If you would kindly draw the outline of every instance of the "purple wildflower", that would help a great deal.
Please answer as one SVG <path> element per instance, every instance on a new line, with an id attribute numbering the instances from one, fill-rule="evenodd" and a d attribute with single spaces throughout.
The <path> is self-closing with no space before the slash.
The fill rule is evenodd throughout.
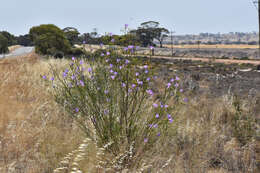
<path id="1" fill-rule="evenodd" d="M 122 87 L 126 87 L 126 84 L 124 83 L 122 83 Z"/>
<path id="2" fill-rule="evenodd" d="M 170 121 L 168 122 L 173 123 L 173 119 L 172 118 L 168 120 Z"/>
<path id="3" fill-rule="evenodd" d="M 50 80 L 53 81 L 54 81 L 54 77 L 51 77 Z"/>
<path id="4" fill-rule="evenodd" d="M 180 79 L 177 75 L 176 78 L 177 81 L 180 80 Z"/>
<path id="5" fill-rule="evenodd" d="M 150 81 L 150 77 L 149 77 L 145 80 Z"/>
<path id="6" fill-rule="evenodd" d="M 81 79 L 80 81 L 80 85 L 83 86 L 84 86 L 84 83 Z"/>
<path id="7" fill-rule="evenodd" d="M 144 138 L 144 143 L 147 143 L 148 142 L 148 138 Z"/>
<path id="8" fill-rule="evenodd" d="M 107 94 L 108 94 L 108 90 L 105 90 L 104 93 Z"/>
<path id="9" fill-rule="evenodd" d="M 150 46 L 150 49 L 153 50 L 155 48 L 152 46 Z"/>
<path id="10" fill-rule="evenodd" d="M 184 102 L 188 102 L 188 98 L 184 98 L 184 100 L 183 98 Z"/>
<path id="11" fill-rule="evenodd" d="M 170 81 L 171 82 L 173 83 L 174 81 L 173 77 Z"/>
<path id="12" fill-rule="evenodd" d="M 156 128 L 158 127 L 158 124 L 154 124 L 153 127 Z"/>
<path id="13" fill-rule="evenodd" d="M 139 72 L 135 72 L 137 73 L 134 75 L 139 76 Z"/>
<path id="14" fill-rule="evenodd" d="M 104 111 L 105 116 L 106 115 L 110 112 L 106 109 Z"/>
<path id="15" fill-rule="evenodd" d="M 125 64 L 128 64 L 130 61 L 126 59 L 125 62 Z"/>
<path id="16" fill-rule="evenodd" d="M 179 85 L 177 82 L 174 86 L 177 88 Z"/>
<path id="17" fill-rule="evenodd" d="M 180 89 L 181 94 L 183 91 L 183 89 Z"/>
<path id="18" fill-rule="evenodd" d="M 79 112 L 79 108 L 75 108 L 75 112 Z"/>
<path id="19" fill-rule="evenodd" d="M 75 74 L 74 76 L 73 74 L 71 77 L 72 80 L 75 80 L 76 78 Z"/>
<path id="20" fill-rule="evenodd" d="M 47 79 L 46 75 L 45 75 L 41 77 L 44 79 Z"/>
<path id="21" fill-rule="evenodd" d="M 115 79 L 115 75 L 112 75 L 111 78 L 113 81 Z"/>
<path id="22" fill-rule="evenodd" d="M 125 46 L 124 51 L 128 51 L 128 47 L 126 47 Z"/>
<path id="23" fill-rule="evenodd" d="M 146 68 L 145 73 L 147 74 L 149 72 Z"/>
<path id="24" fill-rule="evenodd" d="M 158 112 L 155 116 L 158 120 L 159 116 L 159 115 Z"/>
<path id="25" fill-rule="evenodd" d="M 129 45 L 128 48 L 129 49 L 133 49 L 135 47 L 133 45 Z"/>
<path id="26" fill-rule="evenodd" d="M 159 105 L 155 103 L 154 102 L 153 107 L 157 108 L 158 106 Z"/>
<path id="27" fill-rule="evenodd" d="M 146 91 L 148 92 L 147 93 L 151 95 L 153 95 L 154 94 L 152 90 L 150 89 Z"/>
<path id="28" fill-rule="evenodd" d="M 111 69 L 113 66 L 113 64 L 108 65 L 110 66 Z"/>
<path id="29" fill-rule="evenodd" d="M 116 63 L 120 62 L 120 59 L 115 60 L 118 62 Z"/>
<path id="30" fill-rule="evenodd" d="M 167 89 L 171 87 L 171 83 L 167 83 Z"/>
<path id="31" fill-rule="evenodd" d="M 168 108 L 168 105 L 164 105 L 165 108 Z"/>
<path id="32" fill-rule="evenodd" d="M 119 66 L 120 71 L 123 67 L 121 66 Z"/>
<path id="33" fill-rule="evenodd" d="M 72 60 L 75 61 L 75 57 L 72 57 Z"/>
<path id="34" fill-rule="evenodd" d="M 117 75 L 118 73 L 119 72 L 114 72 L 114 75 Z"/>
<path id="35" fill-rule="evenodd" d="M 132 88 L 135 88 L 137 86 L 134 84 L 132 84 Z"/>
<path id="36" fill-rule="evenodd" d="M 107 62 L 109 62 L 109 59 L 104 60 Z"/>
<path id="37" fill-rule="evenodd" d="M 92 72 L 92 68 L 90 68 L 92 67 L 88 68 L 88 72 L 91 73 Z"/>
<path id="38" fill-rule="evenodd" d="M 63 74 L 64 79 L 66 76 L 67 78 L 67 73 L 65 71 Z"/>
<path id="39" fill-rule="evenodd" d="M 80 62 L 81 66 L 83 63 L 83 61 L 81 59 Z"/>
<path id="40" fill-rule="evenodd" d="M 115 41 L 114 37 L 112 40 L 111 38 L 111 42 L 114 43 Z"/>
<path id="41" fill-rule="evenodd" d="M 101 56 L 104 56 L 104 53 L 101 53 Z"/>
<path id="42" fill-rule="evenodd" d="M 148 65 L 144 65 L 144 68 L 147 69 L 148 67 Z"/>
<path id="43" fill-rule="evenodd" d="M 143 85 L 143 81 L 138 81 L 139 86 L 140 85 Z"/>
<path id="44" fill-rule="evenodd" d="M 111 69 L 110 72 L 111 73 L 115 72 Z"/>
<path id="45" fill-rule="evenodd" d="M 106 55 L 109 56 L 110 54 L 110 52 L 106 52 Z"/>
<path id="46" fill-rule="evenodd" d="M 157 135 L 158 137 L 161 136 L 160 132 L 158 132 Z"/>

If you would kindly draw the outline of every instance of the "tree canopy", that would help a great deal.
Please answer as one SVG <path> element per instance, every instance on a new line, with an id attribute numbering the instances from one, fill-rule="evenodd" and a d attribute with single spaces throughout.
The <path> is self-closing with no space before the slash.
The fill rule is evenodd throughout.
<path id="1" fill-rule="evenodd" d="M 76 28 L 72 27 L 67 27 L 63 29 L 63 33 L 64 32 L 66 37 L 70 43 L 71 47 L 72 46 L 75 44 L 80 42 L 79 39 L 79 34 L 80 34 L 78 30 Z"/>
<path id="2" fill-rule="evenodd" d="M 52 24 L 45 24 L 47 25 L 42 25 L 33 27 L 31 28 L 29 33 L 30 37 L 33 41 L 35 45 L 35 49 L 37 53 L 43 54 L 54 55 L 58 52 L 63 52 L 61 53 L 65 54 L 70 51 L 71 47 L 69 42 L 64 33 L 61 29 L 56 26 Z"/>
<path id="3" fill-rule="evenodd" d="M 160 45 L 161 48 L 162 46 L 163 40 L 168 36 L 169 32 L 166 28 L 160 27 L 159 26 L 159 22 L 151 21 L 146 21 L 148 22 L 141 23 L 140 27 L 138 27 L 138 29 L 130 31 L 132 33 L 136 35 L 138 39 L 141 43 L 141 45 L 146 47 L 150 45 L 154 45 L 153 41 L 155 40 L 159 41 Z"/>
<path id="4" fill-rule="evenodd" d="M 8 53 L 9 49 L 8 51 L 8 40 L 1 32 L 0 35 L 0 54 Z"/>
<path id="5" fill-rule="evenodd" d="M 8 42 L 8 46 L 9 46 L 17 44 L 17 42 L 14 35 L 13 35 L 6 31 L 1 31 L 0 33 L 6 38 Z"/>

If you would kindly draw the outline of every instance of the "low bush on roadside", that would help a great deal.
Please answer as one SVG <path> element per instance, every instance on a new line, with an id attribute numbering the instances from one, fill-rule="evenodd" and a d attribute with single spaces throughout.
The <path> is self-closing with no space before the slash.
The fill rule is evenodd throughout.
<path id="1" fill-rule="evenodd" d="M 127 151 L 131 150 L 131 154 L 124 155 L 124 158 L 120 158 L 122 167 L 117 169 L 126 167 L 130 167 L 134 164 L 138 164 L 137 160 L 141 160 L 145 152 L 151 150 L 157 140 L 163 136 L 167 136 L 169 126 L 174 126 L 174 119 L 175 113 L 181 101 L 180 79 L 176 76 L 172 78 L 161 88 L 154 88 L 153 82 L 157 78 L 149 68 L 149 64 L 144 64 L 140 66 L 135 65 L 134 60 L 125 58 L 115 58 L 110 56 L 110 52 L 106 52 L 106 55 L 102 54 L 98 61 L 88 61 L 87 65 L 85 61 L 73 57 L 69 67 L 60 71 L 54 67 L 51 68 L 52 77 L 48 80 L 49 84 L 53 86 L 53 93 L 57 103 L 64 107 L 71 117 L 78 122 L 79 127 L 85 132 L 86 136 L 96 142 L 101 147 L 109 144 L 106 150 L 118 157 L 119 151 Z M 43 76 L 44 80 L 48 77 Z"/>

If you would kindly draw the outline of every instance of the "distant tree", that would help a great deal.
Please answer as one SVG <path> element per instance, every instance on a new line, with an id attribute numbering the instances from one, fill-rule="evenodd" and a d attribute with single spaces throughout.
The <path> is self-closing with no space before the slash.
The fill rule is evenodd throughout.
<path id="1" fill-rule="evenodd" d="M 163 41 L 167 36 L 168 38 L 169 31 L 167 29 L 163 28 L 155 28 L 154 32 L 155 36 L 154 40 L 155 39 L 158 40 L 159 44 L 160 42 L 160 48 L 164 47 L 162 45 Z"/>
<path id="2" fill-rule="evenodd" d="M 63 29 L 63 33 L 64 32 L 66 37 L 69 41 L 72 47 L 74 44 L 81 42 L 79 40 L 79 34 L 80 34 L 79 32 L 76 28 L 72 27 L 67 27 Z"/>
<path id="3" fill-rule="evenodd" d="M 0 33 L 0 54 L 4 54 L 9 52 L 8 47 L 8 40 L 4 35 Z"/>
<path id="4" fill-rule="evenodd" d="M 35 49 L 37 53 L 50 55 L 54 55 L 57 53 L 62 54 L 62 53 L 66 54 L 66 53 L 70 52 L 71 47 L 69 42 L 64 33 L 61 29 L 56 26 L 52 24 L 46 24 L 48 25 L 44 25 L 36 26 L 31 28 L 29 33 L 30 37 L 33 41 L 35 45 Z"/>
<path id="5" fill-rule="evenodd" d="M 154 45 L 153 41 L 154 39 L 159 41 L 160 45 L 160 47 L 162 47 L 162 43 L 165 37 L 167 37 L 167 34 L 170 32 L 165 28 L 159 27 L 159 22 L 152 21 L 148 21 L 148 22 L 141 23 L 141 25 L 138 29 L 130 31 L 130 33 L 135 34 L 137 38 L 138 38 L 141 43 L 141 45 L 147 47 L 145 46 Z"/>
<path id="6" fill-rule="evenodd" d="M 26 35 L 21 35 L 15 38 L 18 45 L 27 46 L 33 46 L 33 41 L 31 39 L 29 34 L 24 34 Z"/>
<path id="7" fill-rule="evenodd" d="M 14 45 L 17 44 L 15 37 L 15 36 L 6 31 L 2 31 L 0 32 L 8 41 L 8 46 Z"/>

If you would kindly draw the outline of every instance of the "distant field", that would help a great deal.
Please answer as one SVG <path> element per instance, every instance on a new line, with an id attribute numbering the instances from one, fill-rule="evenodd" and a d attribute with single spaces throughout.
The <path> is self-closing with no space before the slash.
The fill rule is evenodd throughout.
<path id="1" fill-rule="evenodd" d="M 258 45 L 241 45 L 243 44 L 239 45 L 227 45 L 223 44 L 211 45 L 200 44 L 199 48 L 224 48 L 229 49 L 227 48 L 237 49 L 235 48 L 240 49 L 254 49 L 258 48 Z M 194 45 L 173 45 L 174 48 L 198 48 L 198 45 L 196 44 Z M 171 48 L 171 45 L 167 44 L 168 45 L 162 45 L 165 47 Z"/>

